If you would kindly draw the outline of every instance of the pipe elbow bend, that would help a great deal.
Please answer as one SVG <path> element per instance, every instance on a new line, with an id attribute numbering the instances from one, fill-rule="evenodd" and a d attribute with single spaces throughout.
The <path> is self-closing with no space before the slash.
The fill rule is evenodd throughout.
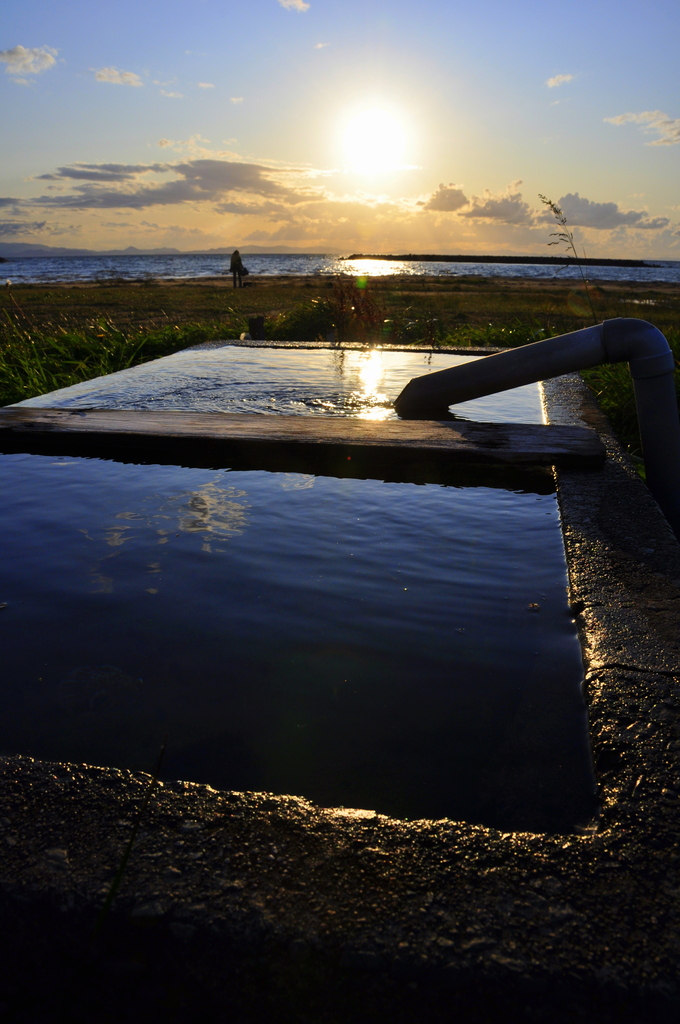
<path id="1" fill-rule="evenodd" d="M 602 340 L 608 362 L 628 362 L 631 376 L 635 378 L 659 376 L 673 371 L 675 365 L 674 358 L 667 341 L 661 331 L 649 322 L 635 318 L 617 318 L 604 321 L 602 325 Z"/>

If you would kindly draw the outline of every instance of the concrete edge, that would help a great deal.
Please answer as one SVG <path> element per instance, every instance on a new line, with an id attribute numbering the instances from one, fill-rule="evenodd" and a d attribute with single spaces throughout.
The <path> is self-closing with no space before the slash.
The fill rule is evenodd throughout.
<path id="1" fill-rule="evenodd" d="M 450 354 L 482 356 L 504 351 L 504 347 L 490 346 L 478 346 L 474 347 L 460 346 L 432 346 L 421 344 L 403 345 L 387 343 L 362 342 L 345 342 L 330 346 L 330 351 L 393 352 L 416 352 L 430 354 Z M 253 348 L 266 348 L 300 350 L 314 350 L 329 349 L 328 341 L 294 341 L 223 339 L 217 339 L 196 344 L 180 350 L 181 352 L 211 349 L 229 346 Z"/>
<path id="2" fill-rule="evenodd" d="M 4 980 L 0 1003 L 11 1020 L 58 1020 L 65 1005 L 73 1019 L 169 1021 L 212 1019 L 321 1022 L 450 1020 L 453 1009 L 470 1021 L 493 1021 L 518 1004 L 526 1021 L 675 1021 L 679 1002 L 680 881 L 678 753 L 680 749 L 680 548 L 581 379 L 574 374 L 543 385 L 547 419 L 589 425 L 598 431 L 610 457 L 601 472 L 559 471 L 557 481 L 573 608 L 583 645 L 587 704 L 601 807 L 601 818 L 578 835 L 507 834 L 450 820 L 403 822 L 362 810 L 324 809 L 292 796 L 220 792 L 186 782 L 151 788 L 148 775 L 6 757 L 0 775 L 0 935 Z M 112 908 L 95 938 L 93 928 L 137 820 L 141 826 Z"/>

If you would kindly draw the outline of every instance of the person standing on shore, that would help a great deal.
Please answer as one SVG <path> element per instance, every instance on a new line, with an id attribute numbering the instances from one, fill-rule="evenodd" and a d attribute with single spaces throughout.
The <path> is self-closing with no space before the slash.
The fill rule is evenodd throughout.
<path id="1" fill-rule="evenodd" d="M 239 251 L 235 250 L 231 255 L 230 264 L 230 271 L 233 277 L 233 285 L 235 289 L 237 286 L 237 277 L 239 287 L 243 286 L 242 278 L 244 269 Z"/>

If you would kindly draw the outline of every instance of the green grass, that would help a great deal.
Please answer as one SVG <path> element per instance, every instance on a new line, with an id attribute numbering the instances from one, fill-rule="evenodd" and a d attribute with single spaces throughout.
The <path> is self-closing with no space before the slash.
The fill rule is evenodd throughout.
<path id="1" fill-rule="evenodd" d="M 227 323 L 236 315 L 245 329 L 249 315 L 264 315 L 268 324 L 289 316 L 300 304 L 331 309 L 337 287 L 329 278 L 258 279 L 251 276 L 252 287 L 235 290 L 218 283 L 106 284 L 87 286 L 14 285 L 11 292 L 33 324 L 45 332 L 90 328 L 103 318 L 122 330 L 152 330 L 166 326 Z M 387 320 L 398 320 L 407 338 L 420 330 L 407 324 L 421 324 L 423 339 L 429 333 L 443 338 L 452 332 L 464 339 L 462 328 L 510 327 L 517 323 L 536 324 L 552 333 L 564 333 L 593 323 L 583 285 L 558 277 L 543 281 L 476 277 L 444 277 L 374 278 L 361 290 L 354 279 L 344 279 L 345 302 L 351 306 L 368 294 Z M 680 288 L 638 283 L 619 284 L 590 282 L 589 288 L 598 319 L 620 316 L 639 316 L 651 318 L 662 331 L 680 325 Z M 0 289 L 0 323 L 3 309 L 22 320 L 5 289 Z M 318 309 L 302 320 L 317 317 Z"/>
<path id="2" fill-rule="evenodd" d="M 590 325 L 593 319 L 582 287 L 558 278 L 543 282 L 472 277 L 444 278 L 359 279 L 261 279 L 252 288 L 237 290 L 214 283 L 140 285 L 103 283 L 92 287 L 23 286 L 0 291 L 0 405 L 6 405 L 163 356 L 203 341 L 236 337 L 247 330 L 248 315 L 264 314 L 266 336 L 273 340 L 325 340 L 332 331 L 339 341 L 406 345 L 423 343 L 435 347 L 518 346 Z M 664 332 L 676 356 L 680 360 L 680 287 L 639 284 L 591 284 L 590 293 L 598 319 L 626 316 L 648 317 Z M 633 390 L 626 365 L 601 366 L 583 373 L 622 442 L 636 458 L 641 455 Z"/>
<path id="3" fill-rule="evenodd" d="M 163 356 L 195 344 L 225 336 L 225 323 L 189 324 L 148 329 L 123 329 L 103 318 L 89 328 L 46 330 L 30 325 L 7 321 L 0 330 L 0 405 L 7 405 L 99 376 L 112 373 Z M 234 329 L 240 333 L 246 328 L 239 317 Z"/>

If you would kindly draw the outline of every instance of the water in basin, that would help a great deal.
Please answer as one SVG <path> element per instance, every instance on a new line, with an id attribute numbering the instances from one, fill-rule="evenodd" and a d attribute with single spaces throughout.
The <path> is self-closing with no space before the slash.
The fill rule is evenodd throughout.
<path id="1" fill-rule="evenodd" d="M 466 361 L 469 357 L 439 352 L 279 348 L 251 348 L 231 344 L 211 343 L 19 403 L 32 407 L 156 409 L 168 409 L 238 413 L 356 416 L 366 419 L 398 419 L 391 404 L 412 377 Z M 542 414 L 538 389 L 534 384 L 504 393 L 502 399 L 495 395 L 455 406 L 458 416 L 483 421 L 542 422 Z"/>
<path id="2" fill-rule="evenodd" d="M 0 751 L 148 770 L 167 737 L 163 777 L 208 782 L 216 787 L 296 793 L 325 805 L 359 806 L 402 817 L 449 817 L 512 829 L 567 831 L 593 815 L 593 788 L 581 691 L 582 658 L 566 598 L 566 573 L 555 495 L 490 487 L 441 486 L 242 470 L 127 465 L 103 460 L 20 454 L 0 456 L 5 573 L 0 596 L 5 670 L 0 699 Z M 383 353 L 369 380 L 370 354 L 229 349 L 188 353 L 32 402 L 153 407 L 241 408 L 260 404 L 260 412 L 305 409 L 311 414 L 390 415 L 388 403 L 425 360 L 422 354 Z M 531 388 L 486 400 L 480 414 L 469 404 L 470 418 L 539 420 L 538 390 Z M 452 357 L 436 355 L 431 369 L 452 363 Z M 209 368 L 217 363 L 220 380 L 211 384 Z M 163 386 L 180 376 L 183 390 Z"/>

